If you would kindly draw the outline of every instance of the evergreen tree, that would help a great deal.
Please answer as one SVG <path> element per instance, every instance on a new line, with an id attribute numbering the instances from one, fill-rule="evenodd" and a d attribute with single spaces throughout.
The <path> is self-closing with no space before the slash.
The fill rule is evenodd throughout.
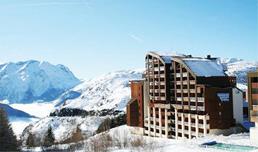
<path id="1" fill-rule="evenodd" d="M 13 131 L 9 123 L 7 115 L 4 110 L 5 109 L 0 108 L 0 151 L 18 151 L 18 145 L 16 137 L 13 132 Z"/>
<path id="2" fill-rule="evenodd" d="M 49 127 L 47 131 L 44 139 L 43 146 L 48 147 L 52 146 L 55 142 L 55 140 L 53 132 L 51 127 Z"/>
<path id="3" fill-rule="evenodd" d="M 35 136 L 30 132 L 26 141 L 26 145 L 29 147 L 35 147 L 36 146 L 35 143 Z"/>

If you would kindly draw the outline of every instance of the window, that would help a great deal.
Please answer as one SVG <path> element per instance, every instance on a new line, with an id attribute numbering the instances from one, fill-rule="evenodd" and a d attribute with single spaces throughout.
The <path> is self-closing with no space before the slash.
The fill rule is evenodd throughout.
<path id="1" fill-rule="evenodd" d="M 258 77 L 252 77 L 251 80 L 251 82 L 258 82 Z"/>
<path id="2" fill-rule="evenodd" d="M 258 94 L 258 89 L 257 88 L 253 88 L 252 90 L 252 94 Z"/>

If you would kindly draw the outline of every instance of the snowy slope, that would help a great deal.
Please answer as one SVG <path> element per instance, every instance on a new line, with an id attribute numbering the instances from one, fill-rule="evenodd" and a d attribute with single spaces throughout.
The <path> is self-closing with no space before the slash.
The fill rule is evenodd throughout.
<path id="1" fill-rule="evenodd" d="M 250 62 L 242 60 L 243 59 L 229 58 L 225 58 L 227 59 L 222 59 L 221 62 L 227 67 L 228 71 L 226 73 L 229 75 L 238 77 L 237 78 L 237 82 L 241 84 L 246 84 L 247 82 L 247 72 L 254 71 L 255 71 L 258 66 L 258 61 L 254 62 Z"/>
<path id="2" fill-rule="evenodd" d="M 68 89 L 72 88 L 80 82 L 73 74 L 68 68 L 62 65 L 53 65 L 47 62 L 41 62 L 33 60 L 29 60 L 29 61 L 13 63 L 12 62 L 0 65 L 0 100 L 10 101 L 8 103 L 30 103 L 37 100 L 46 101 L 50 101 L 55 99 L 61 94 Z"/>
<path id="3" fill-rule="evenodd" d="M 93 134 L 97 129 L 100 124 L 106 117 L 91 116 L 89 117 L 84 117 L 86 118 L 78 117 L 46 117 L 38 121 L 33 123 L 24 130 L 22 134 L 21 139 L 24 141 L 26 141 L 29 132 L 33 134 L 35 134 L 36 138 L 42 141 L 49 127 L 51 127 L 53 131 L 55 138 L 57 142 L 61 142 L 65 140 L 70 137 L 71 137 L 72 133 L 75 132 L 77 127 L 79 127 L 83 133 L 84 137 L 92 136 Z"/>
<path id="4" fill-rule="evenodd" d="M 130 89 L 129 82 L 130 80 L 141 79 L 142 77 L 143 70 L 126 70 L 120 71 L 110 73 L 88 81 L 86 81 L 67 92 L 63 94 L 57 102 L 62 106 L 65 101 L 65 106 L 61 107 L 74 108 L 80 108 L 86 110 L 98 110 L 107 109 L 124 110 L 125 107 L 130 98 Z"/>
<path id="5" fill-rule="evenodd" d="M 174 139 L 158 138 L 150 137 L 134 134 L 131 132 L 136 132 L 136 128 L 125 126 L 121 126 L 114 128 L 107 132 L 99 134 L 89 138 L 82 142 L 77 143 L 58 145 L 54 147 L 62 150 L 82 152 L 89 151 L 94 151 L 97 147 L 99 151 L 122 152 L 171 152 L 175 151 L 182 152 L 224 152 L 228 151 L 237 152 L 241 152 L 245 151 L 256 152 L 258 151 L 258 147 L 255 147 L 250 141 L 248 133 L 236 134 L 228 136 L 222 136 L 208 135 L 208 136 L 196 139 L 180 139 L 176 140 Z M 219 143 L 230 144 L 226 146 L 210 147 L 200 146 L 204 143 L 210 142 L 215 141 Z M 40 151 L 42 149 L 39 147 L 30 150 L 34 151 L 36 150 Z M 235 147 L 233 146 L 247 146 L 245 147 Z M 249 149 L 245 148 L 248 147 Z"/>

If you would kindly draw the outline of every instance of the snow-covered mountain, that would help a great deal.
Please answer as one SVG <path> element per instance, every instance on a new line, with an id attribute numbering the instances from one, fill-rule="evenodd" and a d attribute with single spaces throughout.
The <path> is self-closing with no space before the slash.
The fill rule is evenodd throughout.
<path id="1" fill-rule="evenodd" d="M 72 108 L 80 108 L 86 110 L 101 110 L 105 109 L 124 110 L 125 107 L 130 98 L 130 93 L 129 80 L 137 80 L 142 78 L 143 70 L 122 70 L 124 71 L 119 71 L 106 74 L 94 79 L 87 81 L 85 81 L 74 88 L 68 91 L 61 96 L 57 101 L 57 106 L 61 105 L 61 107 Z"/>
<path id="2" fill-rule="evenodd" d="M 70 70 L 66 67 L 62 65 L 53 65 L 47 62 L 41 62 L 32 60 L 22 62 L 1 64 L 0 67 L 0 100 L 4 100 L 10 103 L 30 103 L 34 101 L 51 101 L 57 98 L 61 94 L 80 83 L 80 80 L 76 78 Z"/>
<path id="3" fill-rule="evenodd" d="M 231 76 L 236 76 L 237 78 L 237 83 L 244 84 L 248 83 L 247 82 L 247 73 L 251 71 L 255 71 L 258 66 L 258 61 L 256 62 L 251 62 L 245 61 L 241 59 L 231 58 L 224 58 L 226 59 L 221 59 L 221 63 L 225 65 L 227 65 L 226 66 L 228 70 L 226 73 Z"/>
<path id="4" fill-rule="evenodd" d="M 6 104 L 1 104 L 0 102 L 0 108 L 4 109 L 10 120 L 10 117 L 16 117 L 21 118 L 19 117 L 24 118 L 31 118 L 35 117 L 27 113 L 17 109 L 15 109 L 10 106 Z"/>

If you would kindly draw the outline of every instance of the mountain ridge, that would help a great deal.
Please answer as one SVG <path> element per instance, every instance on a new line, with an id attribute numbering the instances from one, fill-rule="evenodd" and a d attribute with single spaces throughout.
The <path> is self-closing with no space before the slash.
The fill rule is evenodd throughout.
<path id="1" fill-rule="evenodd" d="M 10 103 L 29 103 L 40 100 L 46 101 L 50 101 L 56 98 L 65 91 L 71 88 L 80 83 L 80 80 L 74 76 L 72 72 L 66 67 L 62 65 L 53 65 L 46 61 L 41 62 L 34 60 L 27 60 L 29 61 L 11 62 L 0 65 L 0 100 L 6 100 Z"/>

